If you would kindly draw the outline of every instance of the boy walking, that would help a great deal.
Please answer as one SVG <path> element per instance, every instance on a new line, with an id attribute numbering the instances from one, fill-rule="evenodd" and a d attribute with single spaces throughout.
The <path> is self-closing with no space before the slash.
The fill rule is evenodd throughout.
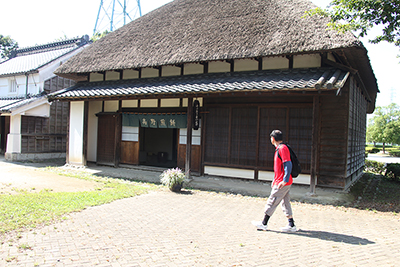
<path id="1" fill-rule="evenodd" d="M 258 230 L 267 230 L 268 219 L 271 217 L 280 202 L 282 202 L 282 209 L 288 220 L 289 224 L 281 229 L 281 231 L 288 232 L 296 232 L 297 229 L 294 223 L 292 210 L 290 200 L 290 196 L 289 192 L 293 179 L 291 175 L 292 165 L 289 149 L 283 142 L 283 133 L 279 130 L 273 130 L 270 135 L 271 142 L 276 148 L 274 156 L 274 179 L 271 186 L 272 188 L 271 193 L 267 201 L 264 218 L 262 221 L 252 221 L 252 224 L 256 226 Z"/>

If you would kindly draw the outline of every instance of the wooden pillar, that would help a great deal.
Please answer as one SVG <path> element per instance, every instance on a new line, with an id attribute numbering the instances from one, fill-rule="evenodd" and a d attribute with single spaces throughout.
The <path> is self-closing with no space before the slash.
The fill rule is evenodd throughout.
<path id="1" fill-rule="evenodd" d="M 310 186 L 310 191 L 311 195 L 315 195 L 317 179 L 318 154 L 319 138 L 319 122 L 320 104 L 319 106 L 320 101 L 320 97 L 318 96 L 314 96 L 313 99 L 313 113 L 312 134 L 312 142 L 311 161 L 311 165 Z"/>
<path id="2" fill-rule="evenodd" d="M 185 168 L 185 172 L 187 172 L 187 175 L 189 179 L 190 177 L 191 164 L 192 144 L 192 117 L 193 110 L 192 106 L 193 98 L 189 96 L 188 100 L 187 113 L 187 133 L 186 138 L 187 136 L 186 145 L 186 149 Z"/>
<path id="3" fill-rule="evenodd" d="M 83 129 L 83 165 L 86 166 L 87 166 L 87 157 L 88 131 L 88 119 L 89 107 L 89 103 L 90 102 L 86 101 L 84 103 L 84 115 L 83 124 L 84 122 Z"/>

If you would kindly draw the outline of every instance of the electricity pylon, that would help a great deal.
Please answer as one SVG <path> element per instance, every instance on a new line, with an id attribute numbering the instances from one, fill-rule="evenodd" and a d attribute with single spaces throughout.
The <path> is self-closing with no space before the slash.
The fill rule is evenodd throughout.
<path id="1" fill-rule="evenodd" d="M 97 33 L 102 33 L 106 30 L 110 32 L 122 26 L 136 18 L 142 16 L 141 11 L 140 0 L 100 0 L 100 6 L 98 12 L 94 29 L 93 35 Z"/>

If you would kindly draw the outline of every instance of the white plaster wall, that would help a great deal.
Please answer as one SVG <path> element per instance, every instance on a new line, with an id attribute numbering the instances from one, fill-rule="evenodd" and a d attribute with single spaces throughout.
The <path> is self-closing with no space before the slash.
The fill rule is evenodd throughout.
<path id="1" fill-rule="evenodd" d="M 182 107 L 187 107 L 188 105 L 188 99 L 187 98 L 183 98 L 182 101 Z"/>
<path id="2" fill-rule="evenodd" d="M 204 66 L 200 64 L 196 63 L 186 63 L 188 64 L 184 64 L 184 75 L 199 74 L 203 73 L 204 70 Z"/>
<path id="3" fill-rule="evenodd" d="M 71 102 L 70 107 L 71 107 L 70 111 L 70 115 L 69 146 L 69 155 L 68 163 L 75 165 L 84 165 L 83 156 L 83 130 L 84 108 L 84 104 L 83 100 L 78 102 Z"/>
<path id="4" fill-rule="evenodd" d="M 120 76 L 120 73 L 119 73 L 115 71 L 106 71 L 105 79 L 106 81 L 111 80 L 119 80 Z"/>
<path id="5" fill-rule="evenodd" d="M 308 174 L 300 174 L 298 177 L 293 179 L 293 183 L 296 184 L 300 184 L 309 185 L 310 183 L 310 175 Z M 274 172 L 270 171 L 259 171 L 259 174 L 258 179 L 262 181 L 273 181 L 274 176 Z"/>
<path id="6" fill-rule="evenodd" d="M 140 101 L 140 107 L 149 108 L 153 107 L 157 107 L 158 105 L 158 100 L 156 99 L 145 99 Z"/>
<path id="7" fill-rule="evenodd" d="M 118 111 L 119 100 L 118 102 L 118 100 L 114 100 L 112 101 L 105 101 L 104 104 L 104 112 L 114 112 Z"/>
<path id="8" fill-rule="evenodd" d="M 209 73 L 226 72 L 230 72 L 230 63 L 229 63 L 222 61 L 212 61 L 208 63 L 208 71 Z"/>
<path id="9" fill-rule="evenodd" d="M 241 169 L 229 168 L 219 167 L 209 166 L 205 166 L 204 169 L 205 174 L 210 175 L 220 176 L 236 178 L 254 179 L 254 171 L 252 170 Z"/>
<path id="10" fill-rule="evenodd" d="M 3 97 L 7 96 L 9 85 L 9 80 L 6 78 L 0 78 L 0 97 Z"/>
<path id="11" fill-rule="evenodd" d="M 19 76 L 5 77 L 0 78 L 0 97 L 7 97 L 24 96 L 26 93 L 26 76 L 24 75 L 17 75 Z M 11 80 L 15 80 L 17 85 L 16 92 L 10 92 L 10 86 Z M 34 85 L 33 80 L 30 78 L 28 82 L 28 90 L 32 90 L 32 89 Z M 35 79 L 38 81 L 38 78 Z"/>
<path id="12" fill-rule="evenodd" d="M 130 107 L 134 108 L 138 107 L 138 100 L 122 100 L 122 106 L 123 108 L 127 107 L 128 108 Z"/>
<path id="13" fill-rule="evenodd" d="M 141 71 L 141 77 L 143 78 L 158 77 L 159 75 L 159 70 L 154 68 L 143 68 Z"/>
<path id="14" fill-rule="evenodd" d="M 6 154 L 13 153 L 21 153 L 21 114 L 17 114 L 17 115 L 10 116 L 10 133 L 8 134 L 7 143 Z"/>
<path id="15" fill-rule="evenodd" d="M 89 80 L 90 82 L 103 81 L 103 74 L 97 73 L 90 73 L 89 78 Z"/>
<path id="16" fill-rule="evenodd" d="M 135 79 L 139 78 L 139 72 L 135 70 L 123 70 L 123 79 Z"/>
<path id="17" fill-rule="evenodd" d="M 25 112 L 25 115 L 30 116 L 48 117 L 49 117 L 50 113 L 50 105 L 49 103 L 45 103 L 37 107 L 30 109 Z"/>
<path id="18" fill-rule="evenodd" d="M 234 60 L 234 71 L 253 71 L 258 70 L 258 61 L 251 59 L 236 59 L 238 60 Z"/>
<path id="19" fill-rule="evenodd" d="M 318 54 L 313 54 L 309 55 L 297 55 L 293 57 L 293 68 L 310 68 L 321 67 L 321 56 Z"/>
<path id="20" fill-rule="evenodd" d="M 180 100 L 179 98 L 175 98 L 173 99 L 161 99 L 161 107 L 179 107 L 180 105 Z"/>
<path id="21" fill-rule="evenodd" d="M 280 69 L 288 69 L 289 67 L 289 60 L 285 57 L 265 57 L 264 56 L 262 65 L 263 70 Z"/>
<path id="22" fill-rule="evenodd" d="M 179 76 L 181 72 L 181 68 L 174 66 L 163 66 L 162 69 L 162 76 Z"/>

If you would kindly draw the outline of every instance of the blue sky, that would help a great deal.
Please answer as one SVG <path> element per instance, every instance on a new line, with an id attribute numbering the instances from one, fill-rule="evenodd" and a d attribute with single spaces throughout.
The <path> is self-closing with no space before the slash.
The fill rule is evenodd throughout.
<path id="1" fill-rule="evenodd" d="M 99 10 L 100 0 L 70 0 L 66 1 L 52 0 L 19 0 L 17 1 L 4 1 L 1 3 L 0 30 L 0 34 L 9 36 L 18 42 L 20 47 L 25 47 L 37 44 L 43 44 L 51 42 L 59 38 L 66 36 L 70 38 L 87 34 L 92 36 L 97 16 Z M 400 75 L 400 58 L 395 57 L 400 54 L 400 50 L 393 45 L 385 43 L 377 44 L 371 44 L 367 42 L 371 37 L 362 38 L 364 44 L 367 49 L 375 75 L 378 81 L 380 92 L 377 99 L 377 106 L 385 106 L 393 102 L 400 105 L 400 86 L 396 75 Z M 141 4 L 142 14 L 145 14 L 158 7 L 170 2 L 172 0 L 141 0 Z M 321 7 L 326 7 L 330 0 L 312 0 L 313 3 Z M 128 3 L 134 4 L 137 1 L 129 0 Z M 112 0 L 103 0 L 105 2 Z"/>

